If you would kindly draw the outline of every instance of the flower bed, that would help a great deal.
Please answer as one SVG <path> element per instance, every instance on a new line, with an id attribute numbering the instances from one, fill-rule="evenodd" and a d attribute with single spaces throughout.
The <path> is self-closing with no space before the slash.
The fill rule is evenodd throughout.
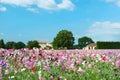
<path id="1" fill-rule="evenodd" d="M 0 80 L 120 80 L 120 50 L 44 50 L 36 49 L 30 50 L 26 49 L 16 50 L 11 50 L 1 49 L 0 52 Z"/>

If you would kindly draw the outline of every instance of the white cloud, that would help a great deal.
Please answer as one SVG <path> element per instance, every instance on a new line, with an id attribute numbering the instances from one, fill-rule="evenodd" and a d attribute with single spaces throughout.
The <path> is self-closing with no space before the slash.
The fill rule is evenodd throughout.
<path id="1" fill-rule="evenodd" d="M 106 21 L 102 22 L 96 22 L 92 24 L 87 32 L 87 34 L 85 35 L 89 36 L 95 40 L 100 40 L 111 41 L 115 41 L 120 40 L 120 36 L 119 38 L 120 34 L 120 23 L 119 22 L 115 22 Z"/>
<path id="2" fill-rule="evenodd" d="M 120 0 L 105 0 L 106 2 L 110 2 L 116 4 L 119 8 L 120 6 Z"/>
<path id="3" fill-rule="evenodd" d="M 3 12 L 4 12 L 8 9 L 5 7 L 0 7 L 0 11 Z"/>
<path id="4" fill-rule="evenodd" d="M 69 10 L 73 10 L 74 8 L 74 4 L 70 1 L 72 0 L 62 0 L 62 2 L 58 4 L 57 4 L 55 0 L 0 0 L 0 3 L 5 4 L 13 5 L 23 7 L 32 8 L 32 10 L 33 10 L 32 6 L 36 6 L 37 8 L 41 8 L 47 10 L 64 10 L 62 9 Z M 29 10 L 31 10 L 30 8 Z"/>
<path id="5" fill-rule="evenodd" d="M 60 4 L 58 4 L 58 8 L 61 9 L 68 9 L 73 10 L 74 8 L 74 6 L 70 0 L 62 0 L 64 1 Z"/>

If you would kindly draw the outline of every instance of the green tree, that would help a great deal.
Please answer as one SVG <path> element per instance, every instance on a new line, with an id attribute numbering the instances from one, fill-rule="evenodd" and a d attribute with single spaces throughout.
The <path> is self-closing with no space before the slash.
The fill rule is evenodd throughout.
<path id="1" fill-rule="evenodd" d="M 74 38 L 72 32 L 67 30 L 63 30 L 59 31 L 59 32 L 55 38 L 54 37 L 53 44 L 53 48 L 56 49 L 60 49 L 61 48 L 62 49 L 67 48 L 68 49 L 72 49 L 73 47 L 74 42 Z"/>
<path id="2" fill-rule="evenodd" d="M 5 48 L 4 40 L 2 38 L 0 41 L 0 48 Z"/>
<path id="3" fill-rule="evenodd" d="M 10 41 L 6 43 L 5 46 L 6 49 L 15 49 L 15 44 L 17 44 L 13 41 Z"/>
<path id="4" fill-rule="evenodd" d="M 22 42 L 20 41 L 21 42 L 17 42 L 15 45 L 15 49 L 18 49 L 25 48 L 26 45 Z"/>
<path id="5" fill-rule="evenodd" d="M 91 43 L 95 43 L 94 42 L 91 38 L 85 36 L 78 39 L 78 45 L 80 49 L 81 49 Z"/>
<path id="6" fill-rule="evenodd" d="M 32 49 L 35 47 L 36 48 L 40 48 L 39 43 L 35 40 L 33 41 L 28 41 L 27 46 L 27 48 Z"/>
<path id="7" fill-rule="evenodd" d="M 74 49 L 79 49 L 79 47 L 76 43 L 74 46 Z"/>

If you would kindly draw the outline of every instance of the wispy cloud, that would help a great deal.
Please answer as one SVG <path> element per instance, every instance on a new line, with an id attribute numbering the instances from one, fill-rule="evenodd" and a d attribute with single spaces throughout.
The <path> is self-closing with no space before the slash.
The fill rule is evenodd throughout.
<path id="1" fill-rule="evenodd" d="M 39 13 L 39 10 L 35 8 L 27 8 L 27 10 L 35 13 Z"/>
<path id="2" fill-rule="evenodd" d="M 57 4 L 55 0 L 0 0 L 0 3 L 3 4 L 13 5 L 27 8 L 27 10 L 35 12 L 33 11 L 37 11 L 33 8 L 32 7 L 32 6 L 36 6 L 36 8 L 39 8 L 47 10 L 73 10 L 74 9 L 74 5 L 71 0 L 62 0 L 62 2 L 58 4 Z"/>
<path id="3" fill-rule="evenodd" d="M 0 5 L 0 11 L 3 12 L 7 11 L 7 8 L 2 6 L 2 8 Z"/>
<path id="4" fill-rule="evenodd" d="M 91 37 L 95 40 L 100 40 L 111 41 L 115 41 L 120 40 L 120 36 L 119 38 L 120 34 L 120 22 L 115 22 L 106 21 L 102 22 L 96 22 L 92 24 L 88 30 L 86 35 Z"/>
<path id="5" fill-rule="evenodd" d="M 105 0 L 106 2 L 110 2 L 116 4 L 119 8 L 120 6 L 120 0 Z"/>

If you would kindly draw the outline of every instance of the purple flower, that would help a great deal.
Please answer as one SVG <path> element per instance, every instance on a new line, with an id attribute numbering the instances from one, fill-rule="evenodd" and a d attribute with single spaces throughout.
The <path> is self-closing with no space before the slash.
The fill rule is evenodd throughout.
<path id="1" fill-rule="evenodd" d="M 2 67 L 6 67 L 7 65 L 5 61 L 4 60 L 0 60 L 0 64 Z"/>

